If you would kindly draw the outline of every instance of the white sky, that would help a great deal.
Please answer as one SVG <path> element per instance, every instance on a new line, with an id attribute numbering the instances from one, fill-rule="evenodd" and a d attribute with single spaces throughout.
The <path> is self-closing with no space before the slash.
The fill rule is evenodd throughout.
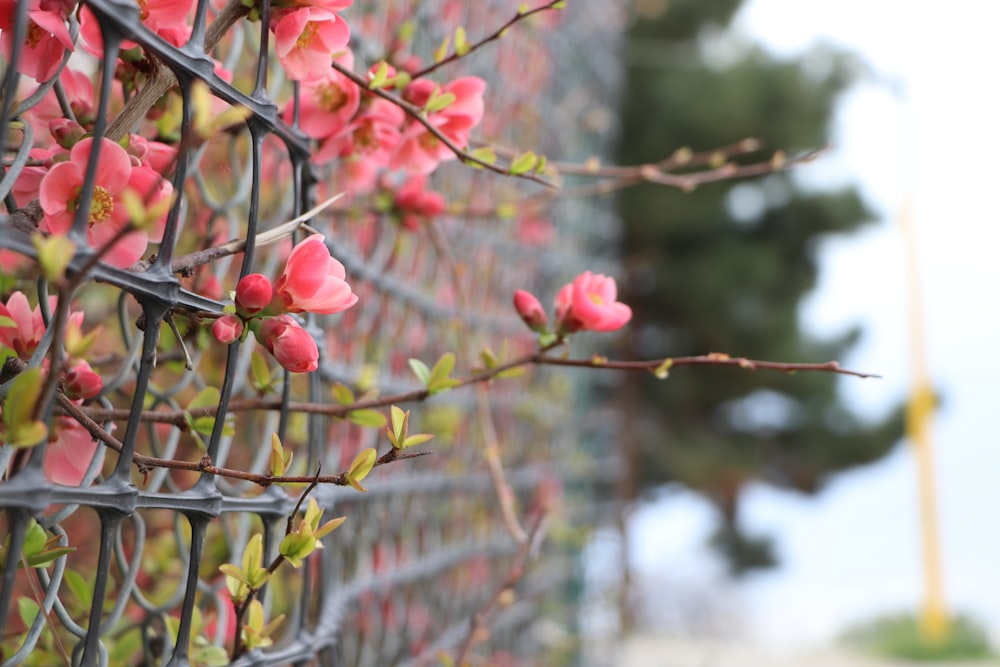
<path id="1" fill-rule="evenodd" d="M 962 0 L 947 4 L 896 0 L 751 0 L 736 24 L 778 54 L 792 56 L 821 39 L 853 49 L 870 64 L 874 76 L 845 99 L 832 139 L 837 149 L 831 157 L 805 168 L 809 179 L 849 178 L 857 182 L 883 220 L 854 237 L 825 244 L 823 282 L 803 314 L 816 331 L 834 331 L 861 320 L 867 336 L 844 364 L 885 375 L 884 380 L 845 380 L 842 387 L 851 404 L 864 414 L 879 414 L 904 396 L 910 378 L 902 242 L 896 215 L 906 195 L 912 199 L 917 235 L 927 351 L 932 378 L 945 403 L 935 420 L 934 437 L 947 598 L 951 608 L 974 614 L 1000 640 L 1000 532 L 993 517 L 1000 502 L 1000 442 L 995 417 L 1000 405 L 1000 262 L 996 257 L 1000 240 L 996 195 L 1000 187 L 1000 92 L 996 70 L 1000 62 L 1000 3 Z M 901 448 L 881 463 L 839 477 L 820 497 L 809 499 L 757 487 L 747 496 L 746 525 L 777 535 L 783 569 L 755 578 L 738 593 L 750 634 L 767 642 L 792 645 L 828 640 L 849 623 L 880 613 L 916 607 L 922 595 L 915 469 L 909 450 Z M 704 555 L 699 546 L 709 529 L 705 508 L 694 497 L 673 495 L 639 513 L 633 528 L 637 566 L 650 571 L 664 567 L 684 570 Z"/>

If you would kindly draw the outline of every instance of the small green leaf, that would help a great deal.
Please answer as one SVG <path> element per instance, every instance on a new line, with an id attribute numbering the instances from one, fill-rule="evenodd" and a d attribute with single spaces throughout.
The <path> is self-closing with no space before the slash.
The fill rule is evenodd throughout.
<path id="1" fill-rule="evenodd" d="M 328 521 L 317 529 L 315 532 L 315 536 L 317 539 L 321 539 L 332 532 L 346 521 L 346 517 L 342 516 Z"/>
<path id="2" fill-rule="evenodd" d="M 254 350 L 251 357 L 251 372 L 254 389 L 263 393 L 272 390 L 272 373 L 266 358 L 264 355 Z"/>
<path id="3" fill-rule="evenodd" d="M 336 383 L 332 389 L 332 396 L 340 405 L 348 405 L 355 402 L 355 398 L 353 393 L 349 387 L 341 383 Z"/>
<path id="4" fill-rule="evenodd" d="M 434 90 L 424 107 L 424 110 L 431 113 L 443 110 L 452 104 L 457 100 L 457 96 L 453 93 L 449 92 L 442 93 L 438 90 Z"/>
<path id="5" fill-rule="evenodd" d="M 435 385 L 441 381 L 446 379 L 450 376 L 455 364 L 455 355 L 449 352 L 444 354 L 436 363 L 431 371 L 430 376 L 427 382 L 428 385 Z"/>
<path id="6" fill-rule="evenodd" d="M 454 39 L 454 47 L 456 55 L 463 56 L 469 52 L 470 48 L 466 38 L 466 32 L 462 26 L 458 26 L 456 29 Z"/>
<path id="7" fill-rule="evenodd" d="M 433 52 L 434 63 L 438 63 L 444 60 L 447 56 L 449 49 L 451 37 L 446 35 L 439 47 Z"/>
<path id="8" fill-rule="evenodd" d="M 429 383 L 431 376 L 430 370 L 420 359 L 410 358 L 408 361 L 410 368 L 417 377 L 425 386 Z"/>
<path id="9" fill-rule="evenodd" d="M 92 602 L 92 587 L 77 571 L 67 568 L 64 573 L 63 580 L 80 607 L 84 609 L 89 609 Z"/>
<path id="10" fill-rule="evenodd" d="M 32 599 L 25 596 L 17 598 L 18 612 L 19 616 L 23 624 L 28 627 L 32 625 L 40 610 L 38 604 Z"/>
<path id="11" fill-rule="evenodd" d="M 359 482 L 365 478 L 372 470 L 377 459 L 377 451 L 373 448 L 366 448 L 356 456 L 349 469 L 348 476 L 355 481 Z"/>
<path id="12" fill-rule="evenodd" d="M 497 157 L 496 153 L 493 147 L 489 146 L 484 146 L 473 150 L 470 154 L 472 157 L 486 164 L 495 164 Z M 473 168 L 482 168 L 482 166 L 471 161 L 467 161 L 466 163 Z"/>
<path id="13" fill-rule="evenodd" d="M 204 389 L 191 401 L 187 404 L 187 410 L 194 410 L 204 408 L 210 408 L 218 405 L 220 398 L 220 390 L 216 387 L 211 386 Z"/>
<path id="14" fill-rule="evenodd" d="M 11 318 L 7 316 L 0 315 L 0 328 L 16 328 L 17 326 L 16 322 Z"/>
<path id="15" fill-rule="evenodd" d="M 528 151 L 516 157 L 512 162 L 510 166 L 510 172 L 513 174 L 524 174 L 530 172 L 537 164 L 538 158 L 534 152 Z"/>
<path id="16" fill-rule="evenodd" d="M 401 439 L 405 437 L 405 427 L 407 420 L 408 413 L 405 412 L 400 408 L 394 405 L 390 409 L 392 425 L 392 432 L 397 439 Z"/>
<path id="17" fill-rule="evenodd" d="M 302 534 L 293 532 L 285 536 L 282 540 L 279 546 L 279 553 L 295 568 L 299 568 L 307 557 L 315 551 L 317 544 L 317 540 L 315 536 L 311 534 Z"/>
<path id="18" fill-rule="evenodd" d="M 380 428 L 386 426 L 386 419 L 384 415 L 377 410 L 371 409 L 352 410 L 347 416 L 348 420 L 358 425 L 366 427 Z"/>
<path id="19" fill-rule="evenodd" d="M 428 441 L 434 437 L 432 434 L 421 433 L 423 434 L 415 434 L 407 437 L 402 443 L 401 448 L 404 449 L 422 444 Z"/>
<path id="20" fill-rule="evenodd" d="M 34 413 L 42 388 L 43 373 L 38 367 L 28 369 L 20 373 L 11 381 L 9 393 L 4 404 L 3 421 L 6 428 L 5 442 L 15 447 L 30 447 L 41 443 L 49 432 L 46 424 L 34 418 Z"/>
<path id="21" fill-rule="evenodd" d="M 388 63 L 385 61 L 381 61 L 378 65 L 374 74 L 370 74 L 371 79 L 369 83 L 369 89 L 378 89 L 383 87 L 386 83 L 388 79 Z"/>
<path id="22" fill-rule="evenodd" d="M 658 379 L 665 379 L 669 376 L 669 371 L 673 363 L 673 359 L 667 358 L 659 365 L 653 371 L 654 376 Z"/>

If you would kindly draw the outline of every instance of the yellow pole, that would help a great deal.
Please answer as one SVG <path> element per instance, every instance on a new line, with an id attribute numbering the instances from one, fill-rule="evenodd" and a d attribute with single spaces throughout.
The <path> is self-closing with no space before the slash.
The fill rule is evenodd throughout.
<path id="1" fill-rule="evenodd" d="M 931 432 L 931 425 L 935 402 L 928 371 L 923 326 L 923 318 L 918 266 L 917 243 L 910 202 L 905 202 L 899 217 L 903 234 L 910 337 L 912 379 L 906 417 L 906 435 L 913 449 L 917 465 L 919 506 L 924 573 L 924 598 L 919 621 L 922 637 L 932 643 L 940 643 L 946 639 L 949 631 L 949 623 L 944 600 L 943 583 Z"/>

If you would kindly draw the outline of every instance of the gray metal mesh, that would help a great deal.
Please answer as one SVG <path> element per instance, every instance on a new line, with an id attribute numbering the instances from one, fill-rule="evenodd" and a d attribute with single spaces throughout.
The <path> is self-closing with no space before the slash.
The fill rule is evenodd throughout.
<path id="1" fill-rule="evenodd" d="M 175 72 L 184 98 L 196 79 L 205 82 L 215 97 L 251 110 L 246 125 L 193 150 L 182 149 L 174 187 L 183 192 L 156 258 L 143 273 L 89 265 L 86 249 L 77 253 L 69 272 L 90 271 L 76 297 L 93 321 L 116 317 L 119 330 L 103 332 L 116 352 L 99 367 L 105 386 L 97 402 L 125 447 L 121 455 L 100 447 L 80 488 L 53 485 L 44 477 L 41 446 L 0 487 L 9 554 L 19 554 L 30 518 L 77 550 L 34 572 L 43 611 L 27 629 L 18 622 L 17 601 L 31 590 L 15 556 L 7 559 L 0 597 L 0 627 L 7 627 L 2 665 L 30 664 L 46 625 L 77 664 L 199 664 L 187 650 L 196 609 L 203 619 L 220 619 L 229 600 L 217 566 L 238 560 L 252 532 L 265 532 L 265 552 L 273 554 L 300 491 L 157 468 L 142 476 L 131 463 L 132 453 L 196 461 L 204 453 L 217 465 L 263 473 L 273 432 L 295 450 L 298 474 L 340 472 L 364 446 L 388 447 L 376 430 L 289 409 L 289 401 L 330 402 L 332 383 L 377 387 L 385 394 L 417 387 L 406 359 L 432 361 L 448 350 L 456 352 L 461 369 L 473 368 L 481 346 L 530 345 L 508 304 L 515 288 L 551 294 L 559 281 L 593 265 L 598 250 L 614 239 L 614 217 L 592 202 L 548 202 L 538 209 L 559 225 L 555 241 L 526 243 L 516 218 L 495 206 L 516 206 L 542 189 L 451 163 L 440 169 L 432 184 L 447 195 L 453 210 L 436 220 L 434 233 L 404 230 L 372 201 L 360 197 L 313 220 L 347 270 L 360 304 L 340 316 L 311 316 L 304 322 L 325 351 L 319 371 L 307 378 L 284 375 L 278 409 L 233 410 L 234 435 L 224 434 L 220 418 L 202 453 L 183 428 L 144 421 L 143 411 L 179 411 L 202 387 L 220 386 L 222 409 L 259 398 L 248 380 L 253 343 L 217 346 L 196 331 L 190 312 L 221 312 L 224 302 L 203 297 L 209 277 L 228 290 L 250 270 L 272 275 L 281 267 L 281 252 L 254 246 L 255 234 L 271 229 L 337 189 L 339 166 L 320 170 L 311 165 L 308 139 L 281 121 L 276 103 L 290 88 L 275 63 L 261 57 L 261 26 L 237 24 L 236 35 L 214 54 L 235 76 L 233 85 L 216 73 L 199 44 L 215 10 L 199 1 L 193 39 L 182 48 L 171 47 L 142 25 L 137 5 L 123 0 L 85 0 L 100 21 L 106 44 L 126 38 L 140 43 Z M 574 638 L 578 548 L 599 511 L 594 486 L 613 474 L 606 460 L 584 445 L 572 401 L 585 377 L 535 371 L 532 376 L 449 393 L 410 406 L 416 426 L 438 435 L 424 449 L 433 455 L 378 468 L 366 481 L 367 491 L 320 485 L 312 494 L 329 515 L 349 518 L 301 569 L 281 568 L 263 598 L 270 614 L 287 614 L 274 647 L 245 654 L 237 664 L 409 665 L 438 664 L 438 654 L 462 643 L 472 618 L 504 578 L 516 545 L 504 526 L 484 459 L 484 422 L 496 432 L 509 481 L 526 516 L 543 488 L 564 490 L 543 555 L 518 586 L 516 602 L 503 610 L 476 652 L 501 665 L 574 663 L 580 646 Z M 617 40 L 623 20 L 615 3 L 574 0 L 564 13 L 531 21 L 442 74 L 474 73 L 489 80 L 483 140 L 575 161 L 604 152 L 613 136 Z M 463 2 L 357 2 L 347 13 L 359 71 L 377 57 L 405 14 L 416 16 L 416 50 L 427 54 L 458 22 L 472 37 L 491 31 L 512 15 L 518 3 L 498 0 Z M 247 238 L 245 259 L 223 258 L 193 280 L 170 271 L 173 258 L 225 238 Z M 11 184 L 28 164 L 31 127 L 5 133 L 3 196 L 12 214 Z M 17 99 L 17 72 L 5 66 L 2 123 L 8 128 L 40 98 Z M 0 247 L 35 256 L 20 213 L 0 218 Z M 112 86 L 109 77 L 98 94 L 96 137 L 107 130 Z M 184 370 L 167 316 L 179 321 L 195 369 Z M 80 574 L 93 598 L 80 601 L 65 577 L 68 570 Z M 137 648 L 125 657 L 108 653 L 131 635 Z M 207 638 L 220 644 L 228 632 L 221 619 Z M 189 229 L 207 224 L 213 238 L 194 238 Z M 24 26 L 28 4 L 19 2 L 14 24 Z M 544 621 L 562 628 L 558 641 L 542 630 Z M 18 457 L 5 445 L 0 469 Z M 55 293 L 55 287 L 38 281 L 37 294 Z"/>

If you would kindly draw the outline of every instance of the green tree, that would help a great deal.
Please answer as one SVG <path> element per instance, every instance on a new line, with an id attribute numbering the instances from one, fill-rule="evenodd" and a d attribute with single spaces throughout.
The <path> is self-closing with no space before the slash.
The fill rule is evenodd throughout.
<path id="1" fill-rule="evenodd" d="M 799 303 L 817 285 L 817 243 L 826 235 L 850 233 L 873 219 L 854 187 L 829 192 L 803 187 L 794 173 L 782 172 L 755 179 L 706 185 L 689 194 L 653 185 L 624 191 L 618 201 L 624 224 L 625 299 L 636 311 L 626 343 L 628 355 L 646 358 L 720 352 L 753 358 L 793 361 L 824 361 L 842 357 L 859 338 L 857 328 L 822 340 L 810 336 L 800 324 Z M 704 494 L 720 509 L 721 522 L 712 541 L 727 558 L 734 575 L 775 563 L 768 538 L 746 535 L 739 523 L 739 494 L 754 479 L 812 494 L 837 472 L 880 459 L 897 443 L 902 431 L 901 410 L 877 424 L 865 423 L 848 410 L 837 393 L 838 377 L 830 374 L 781 375 L 720 369 L 674 371 L 666 382 L 650 377 L 630 378 L 624 392 L 627 414 L 626 450 L 631 475 L 624 492 L 633 499 L 642 489 L 674 481 Z M 734 46 L 721 32 L 741 2 L 684 0 L 661 3 L 647 1 L 635 5 L 646 10 L 630 30 L 628 80 L 622 111 L 623 132 L 618 159 L 623 165 L 656 161 L 684 146 L 700 152 L 755 136 L 765 150 L 739 157 L 736 162 L 762 162 L 778 148 L 790 155 L 824 145 L 836 99 L 851 82 L 855 63 L 847 54 L 818 48 L 801 61 L 779 61 L 756 46 Z"/>

